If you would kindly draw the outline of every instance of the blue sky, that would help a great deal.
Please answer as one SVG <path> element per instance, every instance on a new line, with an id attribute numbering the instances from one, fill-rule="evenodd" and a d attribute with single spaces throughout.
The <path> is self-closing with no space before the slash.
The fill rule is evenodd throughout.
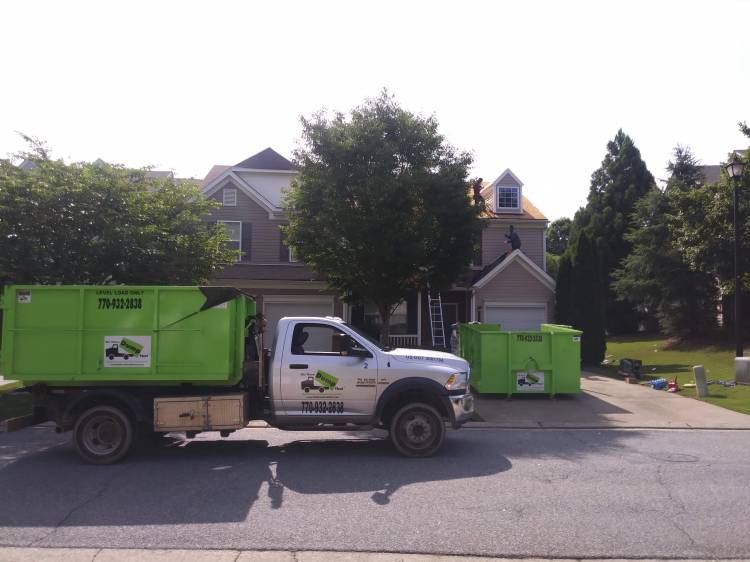
<path id="1" fill-rule="evenodd" d="M 525 182 L 525 193 L 550 219 L 571 215 L 585 202 L 591 173 L 600 165 L 608 142 L 620 127 L 633 137 L 654 176 L 660 179 L 675 144 L 689 145 L 704 163 L 719 163 L 730 149 L 747 146 L 735 123 L 750 119 L 750 1 L 520 2 L 175 2 L 37 2 L 5 2 L 0 9 L 0 50 L 6 78 L 0 92 L 0 155 L 24 148 L 15 130 L 47 140 L 56 156 L 76 160 L 102 159 L 133 166 L 152 165 L 184 176 L 203 177 L 213 164 L 234 164 L 269 145 L 289 157 L 299 137 L 299 118 L 323 107 L 345 111 L 387 87 L 405 108 L 437 117 L 450 143 L 475 155 L 474 174 L 492 180 L 508 167 Z"/>

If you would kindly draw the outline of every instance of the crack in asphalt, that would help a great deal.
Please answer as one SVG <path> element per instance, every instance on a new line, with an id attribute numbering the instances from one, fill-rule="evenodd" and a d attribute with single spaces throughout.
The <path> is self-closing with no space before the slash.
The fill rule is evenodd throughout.
<path id="1" fill-rule="evenodd" d="M 47 533 L 43 536 L 30 542 L 27 546 L 31 547 L 36 546 L 40 546 L 40 543 L 55 534 L 59 528 L 65 524 L 72 516 L 75 512 L 85 507 L 89 504 L 98 499 L 108 490 L 111 485 L 111 482 L 105 485 L 92 495 L 71 508 L 61 520 Z"/>

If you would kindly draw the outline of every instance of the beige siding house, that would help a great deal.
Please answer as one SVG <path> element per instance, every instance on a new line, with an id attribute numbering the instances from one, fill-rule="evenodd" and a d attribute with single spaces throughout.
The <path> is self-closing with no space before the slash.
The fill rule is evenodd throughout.
<path id="1" fill-rule="evenodd" d="M 231 244 L 242 252 L 240 260 L 217 276 L 213 283 L 245 288 L 257 296 L 259 310 L 266 314 L 271 332 L 279 318 L 289 315 L 337 315 L 377 335 L 380 320 L 373 307 L 345 305 L 331 290 L 288 250 L 279 227 L 285 223 L 282 202 L 284 193 L 297 172 L 290 161 L 269 148 L 233 166 L 214 166 L 203 181 L 203 193 L 221 204 L 210 219 L 224 223 L 232 239 Z M 520 330 L 537 329 L 540 323 L 552 320 L 555 281 L 546 273 L 545 252 L 547 218 L 524 196 L 522 183 L 510 170 L 506 170 L 493 182 L 484 184 L 480 194 L 486 201 L 488 225 L 482 234 L 481 249 L 470 271 L 450 290 L 441 295 L 444 330 L 447 335 L 453 323 L 475 321 L 500 323 L 505 329 Z M 394 314 L 391 329 L 392 345 L 430 347 L 433 343 L 427 293 L 409 294 Z M 521 239 L 521 248 L 512 252 L 505 236 L 512 224 Z"/>

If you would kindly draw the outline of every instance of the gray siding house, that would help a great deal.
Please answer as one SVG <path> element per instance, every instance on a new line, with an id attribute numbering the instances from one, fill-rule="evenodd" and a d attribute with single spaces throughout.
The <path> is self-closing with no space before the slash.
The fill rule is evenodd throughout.
<path id="1" fill-rule="evenodd" d="M 287 223 L 281 207 L 284 193 L 297 172 L 291 162 L 272 149 L 268 148 L 233 166 L 214 166 L 203 181 L 203 194 L 221 203 L 210 219 L 224 223 L 232 239 L 231 244 L 242 252 L 241 260 L 217 276 L 213 283 L 244 288 L 257 296 L 258 308 L 267 318 L 271 334 L 280 317 L 291 315 L 336 315 L 376 335 L 379 329 L 379 317 L 374 307 L 346 305 L 288 249 L 279 227 Z M 509 170 L 505 170 L 495 181 L 484 183 L 481 193 L 487 204 L 488 227 L 483 232 L 480 252 L 471 268 L 453 288 L 441 295 L 443 319 L 446 335 L 452 323 L 474 321 L 500 323 L 505 329 L 522 330 L 537 329 L 540 323 L 552 320 L 555 281 L 546 273 L 545 250 L 547 219 L 523 194 L 523 183 Z M 393 315 L 391 329 L 391 345 L 431 347 L 432 337 L 427 294 L 414 292 L 407 297 Z M 521 249 L 512 252 L 505 236 L 511 224 L 522 240 Z"/>

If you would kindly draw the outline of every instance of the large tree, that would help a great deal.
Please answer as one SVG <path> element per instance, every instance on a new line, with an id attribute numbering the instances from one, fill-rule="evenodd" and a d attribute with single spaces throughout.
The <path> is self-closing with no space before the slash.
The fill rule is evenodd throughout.
<path id="1" fill-rule="evenodd" d="M 19 155 L 32 165 L 19 168 L 12 159 L 0 159 L 0 284 L 17 283 L 76 283 L 191 284 L 206 282 L 215 271 L 233 261 L 233 253 L 227 249 L 227 238 L 221 227 L 204 221 L 214 204 L 202 196 L 197 186 L 177 180 L 148 178 L 145 170 L 136 170 L 104 164 L 67 163 L 50 157 L 47 149 L 42 144 L 34 143 L 31 152 Z"/>
<path id="2" fill-rule="evenodd" d="M 664 191 L 654 187 L 636 203 L 631 229 L 625 237 L 633 246 L 632 252 L 623 260 L 621 269 L 615 270 L 613 287 L 621 299 L 638 303 L 640 308 L 656 318 L 662 331 L 670 335 L 687 336 L 703 335 L 715 329 L 717 293 L 715 280 L 712 275 L 692 269 L 685 259 L 680 247 L 675 242 L 671 232 L 679 222 L 676 202 L 682 195 L 700 188 L 703 178 L 699 164 L 688 148 L 677 146 L 673 153 L 674 159 L 669 162 L 667 169 L 670 175 Z"/>
<path id="3" fill-rule="evenodd" d="M 571 238 L 583 231 L 589 233 L 596 247 L 601 265 L 601 282 L 604 288 L 607 325 L 609 332 L 615 334 L 636 331 L 638 323 L 638 314 L 632 302 L 619 299 L 617 294 L 611 287 L 612 273 L 631 252 L 633 244 L 625 236 L 632 224 L 631 218 L 636 202 L 654 186 L 654 180 L 632 139 L 620 129 L 607 146 L 607 152 L 600 168 L 593 173 L 586 206 L 577 212 L 574 221 Z"/>
<path id="4" fill-rule="evenodd" d="M 382 321 L 381 341 L 387 344 L 390 316 L 409 290 L 425 288 L 428 284 L 435 289 L 446 288 L 459 277 L 470 263 L 483 226 L 479 216 L 483 206 L 470 203 L 466 183 L 471 156 L 452 148 L 438 131 L 438 123 L 434 117 L 424 117 L 401 108 L 387 91 L 351 111 L 349 116 L 338 113 L 330 117 L 322 112 L 302 121 L 302 147 L 295 155 L 300 172 L 286 199 L 288 218 L 287 237 L 299 256 L 351 303 L 375 303 Z"/>
<path id="5" fill-rule="evenodd" d="M 717 183 L 705 185 L 698 189 L 675 192 L 671 194 L 673 198 L 678 220 L 672 225 L 671 232 L 677 246 L 691 269 L 713 277 L 717 280 L 723 294 L 729 296 L 734 294 L 734 256 L 733 197 L 734 183 L 722 171 L 720 179 Z M 739 212 L 740 222 L 740 236 L 743 249 L 739 256 L 740 270 L 744 272 L 742 280 L 743 292 L 750 292 L 750 252 L 747 244 L 750 239 L 750 198 L 745 195 L 750 189 L 750 166 L 746 166 L 743 177 L 739 179 L 741 192 Z M 740 156 L 746 163 L 750 164 L 749 154 L 747 150 Z M 745 124 L 740 124 L 741 130 L 750 138 L 750 131 Z"/>

